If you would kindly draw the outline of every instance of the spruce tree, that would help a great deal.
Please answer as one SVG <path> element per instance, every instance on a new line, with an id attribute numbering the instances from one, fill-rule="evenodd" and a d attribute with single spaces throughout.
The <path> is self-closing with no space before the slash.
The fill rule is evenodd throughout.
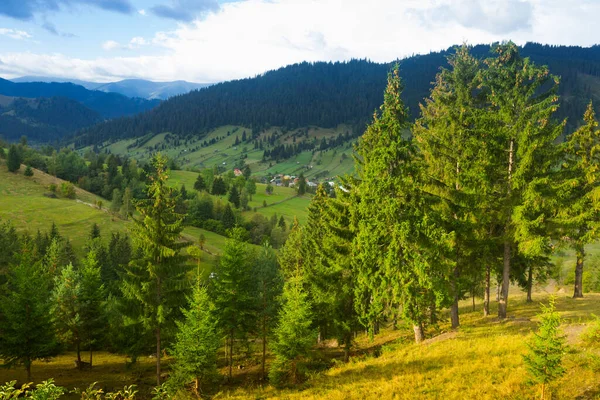
<path id="1" fill-rule="evenodd" d="M 240 197 L 237 189 L 235 185 L 232 185 L 229 195 L 228 200 L 231 203 L 236 207 L 234 208 L 239 208 L 240 204 Z"/>
<path id="2" fill-rule="evenodd" d="M 0 297 L 0 313 L 3 317 L 0 333 L 0 356 L 6 366 L 23 365 L 27 372 L 27 381 L 31 381 L 31 364 L 36 360 L 56 355 L 58 351 L 52 319 L 52 307 L 49 290 L 50 284 L 46 274 L 31 261 L 28 247 L 32 243 L 24 243 L 18 262 L 11 270 L 8 276 L 7 291 Z"/>
<path id="3" fill-rule="evenodd" d="M 90 369 L 93 365 L 93 350 L 99 348 L 104 337 L 107 320 L 105 315 L 104 308 L 106 297 L 106 289 L 102 281 L 98 255 L 95 250 L 91 249 L 88 253 L 80 268 L 81 280 L 80 305 L 80 316 L 82 324 L 82 343 L 85 348 L 89 350 L 89 363 Z"/>
<path id="4" fill-rule="evenodd" d="M 82 299 L 82 280 L 81 273 L 71 263 L 60 271 L 60 275 L 55 278 L 54 290 L 52 294 L 52 301 L 53 307 L 52 314 L 59 338 L 61 343 L 75 346 L 77 357 L 77 366 L 80 370 L 83 364 L 81 358 L 81 346 L 84 334 L 83 319 L 81 314 L 83 302 Z"/>
<path id="5" fill-rule="evenodd" d="M 500 210 L 500 222 L 503 227 L 503 259 L 502 280 L 498 313 L 499 318 L 506 318 L 508 294 L 511 277 L 511 255 L 517 250 L 526 257 L 545 256 L 550 250 L 549 229 L 548 224 L 553 210 L 549 208 L 551 201 L 539 201 L 551 199 L 555 195 L 551 177 L 558 165 L 556 140 L 560 137 L 564 123 L 558 124 L 552 119 L 558 106 L 557 90 L 559 79 L 549 73 L 547 67 L 538 67 L 527 58 L 521 57 L 517 46 L 512 41 L 493 48 L 497 56 L 486 60 L 487 67 L 483 85 L 488 88 L 492 119 L 488 121 L 490 129 L 487 139 L 497 150 L 490 154 L 489 164 L 497 179 L 496 208 Z"/>
<path id="6" fill-rule="evenodd" d="M 260 250 L 254 264 L 254 273 L 256 278 L 258 299 L 258 316 L 259 330 L 262 342 L 261 376 L 264 381 L 265 378 L 265 367 L 266 359 L 267 341 L 271 334 L 279 308 L 279 297 L 282 291 L 283 281 L 275 253 L 269 244 L 265 243 Z"/>
<path id="7" fill-rule="evenodd" d="M 300 261 L 303 257 L 299 254 L 294 257 L 292 253 L 300 253 L 301 249 L 292 241 L 288 241 L 282 250 L 287 256 L 279 259 L 284 270 L 288 271 L 288 277 L 285 283 L 282 298 L 283 303 L 278 320 L 278 324 L 274 332 L 274 342 L 271 349 L 275 355 L 275 359 L 270 369 L 269 376 L 274 385 L 281 386 L 289 383 L 297 384 L 302 376 L 302 362 L 308 354 L 310 349 L 315 342 L 316 334 L 312 325 L 312 317 L 311 308 L 305 286 L 303 266 Z M 292 234 L 301 230 L 296 224 L 293 229 Z"/>
<path id="8" fill-rule="evenodd" d="M 255 283 L 247 246 L 242 240 L 243 228 L 233 228 L 224 248 L 218 264 L 215 268 L 211 288 L 211 296 L 214 300 L 217 317 L 220 329 L 226 336 L 226 348 L 228 353 L 229 379 L 232 375 L 234 342 L 236 338 L 243 338 L 256 324 L 255 316 L 256 304 Z"/>
<path id="9" fill-rule="evenodd" d="M 189 309 L 182 311 L 185 320 L 177 323 L 178 329 L 173 347 L 173 354 L 175 361 L 172 366 L 173 372 L 170 379 L 175 386 L 179 387 L 194 381 L 194 392 L 199 399 L 204 385 L 211 382 L 218 374 L 217 369 L 217 352 L 220 345 L 219 334 L 214 314 L 214 307 L 210 300 L 207 290 L 198 284 L 193 291 Z"/>
<path id="10" fill-rule="evenodd" d="M 121 215 L 127 220 L 133 214 L 134 208 L 133 204 L 132 203 L 133 199 L 133 195 L 131 190 L 128 186 L 124 191 L 122 199 Z"/>
<path id="11" fill-rule="evenodd" d="M 111 204 L 110 207 L 110 211 L 113 213 L 118 213 L 121 209 L 123 201 L 122 200 L 123 197 L 120 190 L 116 188 L 113 191 Z"/>
<path id="12" fill-rule="evenodd" d="M 487 164 L 485 114 L 487 103 L 485 93 L 479 89 L 481 82 L 481 63 L 470 55 L 468 47 L 464 44 L 448 60 L 451 69 L 443 68 L 436 78 L 435 85 L 429 97 L 421 107 L 421 117 L 417 121 L 413 131 L 425 168 L 423 187 L 432 200 L 429 205 L 432 209 L 436 224 L 448 234 L 454 234 L 454 239 L 449 244 L 446 256 L 449 266 L 449 284 L 451 327 L 459 327 L 458 303 L 467 289 L 473 286 L 466 278 L 478 275 L 469 269 L 478 269 L 484 263 L 476 257 L 483 253 L 476 233 L 489 226 L 489 222 L 484 218 L 490 211 L 478 209 L 484 202 L 482 197 L 490 193 L 486 170 Z"/>
<path id="13" fill-rule="evenodd" d="M 415 145 L 404 136 L 408 127 L 407 111 L 400 97 L 402 89 L 398 68 L 389 74 L 383 104 L 357 145 L 357 167 L 359 184 L 353 187 L 353 197 L 360 198 L 350 207 L 352 226 L 356 236 L 353 242 L 353 266 L 356 276 L 354 304 L 362 322 L 372 334 L 377 331 L 378 324 L 392 308 L 402 305 L 403 317 L 413 325 L 416 342 L 423 340 L 426 312 L 437 292 L 442 292 L 444 277 L 435 273 L 434 266 L 440 263 L 431 255 L 439 253 L 438 247 L 444 244 L 437 236 L 442 236 L 431 224 L 420 188 L 420 166 Z"/>
<path id="14" fill-rule="evenodd" d="M 9 149 L 7 160 L 7 165 L 9 173 L 10 172 L 17 172 L 20 168 L 21 162 L 22 162 L 21 158 L 21 154 L 17 146 L 13 145 L 11 145 Z"/>
<path id="15" fill-rule="evenodd" d="M 297 194 L 301 196 L 305 194 L 307 185 L 306 180 L 303 174 L 304 173 L 301 173 L 298 179 L 298 187 Z"/>
<path id="16" fill-rule="evenodd" d="M 235 216 L 231 207 L 229 203 L 228 202 L 223 213 L 222 219 L 223 225 L 225 229 L 230 229 L 234 227 L 236 222 Z"/>
<path id="17" fill-rule="evenodd" d="M 198 174 L 198 175 L 194 184 L 194 189 L 197 191 L 201 191 L 206 190 L 206 186 L 207 187 L 203 177 L 202 174 Z"/>
<path id="18" fill-rule="evenodd" d="M 585 257 L 585 245 L 598 239 L 600 224 L 600 200 L 598 196 L 600 189 L 600 131 L 591 102 L 584 115 L 584 124 L 570 136 L 566 144 L 563 168 L 564 179 L 560 187 L 561 201 L 557 204 L 558 212 L 557 222 L 563 226 L 562 236 L 568 237 L 568 243 L 575 250 L 576 258 L 574 293 L 573 298 L 583 297 L 583 272 Z"/>
<path id="19" fill-rule="evenodd" d="M 537 383 L 541 386 L 541 398 L 545 399 L 547 386 L 554 381 L 564 375 L 565 370 L 562 364 L 562 360 L 566 352 L 565 337 L 560 335 L 560 317 L 555 308 L 555 297 L 550 297 L 548 306 L 542 305 L 542 312 L 539 316 L 540 320 L 538 331 L 534 333 L 534 338 L 527 343 L 528 353 L 522 358 L 533 381 Z"/>
<path id="20" fill-rule="evenodd" d="M 217 176 L 216 178 L 215 176 L 213 183 L 212 182 L 211 194 L 218 196 L 224 195 L 227 192 L 225 183 L 223 179 L 219 176 Z"/>
<path id="21" fill-rule="evenodd" d="M 152 160 L 153 171 L 149 177 L 150 182 L 147 188 L 148 199 L 139 201 L 136 208 L 140 215 L 139 219 L 135 218 L 132 233 L 134 243 L 140 253 L 138 257 L 130 262 L 123 277 L 123 297 L 132 304 L 128 309 L 132 312 L 131 318 L 142 323 L 145 328 L 153 332 L 156 340 L 156 375 L 157 385 L 160 385 L 161 375 L 162 335 L 164 330 L 173 327 L 175 321 L 180 315 L 180 305 L 184 303 L 187 290 L 189 286 L 186 275 L 189 268 L 186 263 L 186 257 L 180 250 L 188 245 L 180 240 L 180 235 L 183 228 L 183 217 L 175 212 L 176 200 L 173 195 L 173 189 L 167 185 L 167 159 L 159 153 Z"/>

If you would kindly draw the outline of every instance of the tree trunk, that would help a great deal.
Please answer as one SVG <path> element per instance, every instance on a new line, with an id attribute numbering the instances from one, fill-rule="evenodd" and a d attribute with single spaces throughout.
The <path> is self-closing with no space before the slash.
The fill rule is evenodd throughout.
<path id="1" fill-rule="evenodd" d="M 528 272 L 527 291 L 527 297 L 526 302 L 532 302 L 532 296 L 533 276 L 533 266 L 534 265 L 530 264 Z"/>
<path id="2" fill-rule="evenodd" d="M 510 279 L 511 255 L 511 242 L 505 237 L 504 246 L 503 265 L 502 286 L 499 298 L 498 313 L 498 318 L 503 319 L 507 317 L 507 302 L 509 289 Z M 512 137 L 510 143 L 507 182 L 507 193 L 508 201 L 510 201 L 511 193 L 512 175 L 514 159 L 514 140 Z M 508 235 L 510 232 L 510 226 L 511 218 L 509 213 L 505 226 L 504 235 Z"/>
<path id="3" fill-rule="evenodd" d="M 78 340 L 76 344 L 77 360 L 77 368 L 81 370 L 82 368 L 81 356 L 80 345 L 80 341 Z"/>
<path id="4" fill-rule="evenodd" d="M 198 377 L 195 377 L 194 380 L 194 390 L 195 394 L 198 399 L 201 398 L 200 393 L 200 388 L 199 381 Z"/>
<path id="5" fill-rule="evenodd" d="M 266 353 L 266 316 L 263 315 L 263 319 L 262 340 L 262 356 L 261 375 L 261 379 L 265 381 L 265 373 Z"/>
<path id="6" fill-rule="evenodd" d="M 161 379 L 161 335 L 160 326 L 159 324 L 156 330 L 156 376 L 157 386 L 161 385 L 160 381 Z"/>
<path id="7" fill-rule="evenodd" d="M 435 300 L 433 300 L 430 307 L 430 324 L 433 325 L 437 324 L 437 312 Z"/>
<path id="8" fill-rule="evenodd" d="M 472 310 L 474 313 L 475 309 L 475 290 L 473 287 L 472 292 Z"/>
<path id="9" fill-rule="evenodd" d="M 232 361 L 233 347 L 233 337 L 234 331 L 235 330 L 231 329 L 230 334 L 229 353 L 229 378 L 231 381 L 232 377 L 232 365 L 233 359 Z"/>
<path id="10" fill-rule="evenodd" d="M 352 337 L 352 332 L 350 331 L 345 334 L 344 341 L 345 346 L 344 349 L 344 361 L 345 363 L 349 362 L 349 358 L 351 345 Z"/>
<path id="11" fill-rule="evenodd" d="M 424 335 L 423 326 L 421 322 L 417 323 L 419 324 L 414 324 L 413 327 L 415 339 L 416 344 L 417 343 L 421 343 L 424 339 Z"/>
<path id="12" fill-rule="evenodd" d="M 292 363 L 292 369 L 291 373 L 292 377 L 292 381 L 293 385 L 296 385 L 297 383 L 297 369 L 296 360 L 293 360 Z"/>
<path id="13" fill-rule="evenodd" d="M 484 316 L 488 316 L 490 312 L 489 308 L 490 302 L 490 267 L 489 263 L 486 267 L 485 283 L 484 300 Z"/>
<path id="14" fill-rule="evenodd" d="M 26 373 L 27 377 L 27 382 L 31 382 L 32 381 L 31 376 L 31 364 L 32 364 L 31 360 L 27 359 L 25 362 Z"/>
<path id="15" fill-rule="evenodd" d="M 459 271 L 456 265 L 453 271 L 453 275 L 451 281 L 451 292 L 453 296 L 453 302 L 451 305 L 450 313 L 451 321 L 451 325 L 452 329 L 458 328 L 460 324 L 459 319 L 459 313 L 458 304 L 459 300 L 458 283 Z"/>
<path id="16" fill-rule="evenodd" d="M 510 242 L 506 241 L 504 243 L 504 263 L 503 268 L 502 283 L 498 307 L 498 318 L 503 319 L 507 317 L 507 302 L 509 289 L 510 279 L 511 248 Z"/>
<path id="17" fill-rule="evenodd" d="M 582 282 L 583 274 L 585 251 L 583 246 L 576 246 L 576 256 L 577 260 L 576 263 L 575 276 L 575 280 L 574 293 L 573 298 L 583 298 Z"/>
<path id="18" fill-rule="evenodd" d="M 92 369 L 93 363 L 92 365 L 93 359 L 93 350 L 91 344 L 90 346 L 89 355 L 89 359 L 90 369 Z"/>

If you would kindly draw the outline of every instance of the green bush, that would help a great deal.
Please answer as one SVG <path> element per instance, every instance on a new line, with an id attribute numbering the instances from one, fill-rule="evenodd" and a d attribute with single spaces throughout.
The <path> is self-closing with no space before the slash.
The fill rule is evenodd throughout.
<path id="1" fill-rule="evenodd" d="M 34 175 L 33 170 L 29 165 L 27 165 L 25 170 L 24 173 L 25 176 L 30 177 Z"/>
<path id="2" fill-rule="evenodd" d="M 597 316 L 592 314 L 595 320 L 583 333 L 581 336 L 583 343 L 589 346 L 600 346 L 600 318 Z"/>
<path id="3" fill-rule="evenodd" d="M 69 182 L 63 182 L 61 185 L 61 192 L 64 197 L 71 199 L 75 199 L 76 197 L 75 189 L 73 184 Z"/>

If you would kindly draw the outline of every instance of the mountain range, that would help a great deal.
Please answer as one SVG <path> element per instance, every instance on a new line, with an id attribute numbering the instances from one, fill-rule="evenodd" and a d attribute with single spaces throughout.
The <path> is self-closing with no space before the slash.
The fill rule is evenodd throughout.
<path id="1" fill-rule="evenodd" d="M 37 82 L 50 83 L 54 82 L 61 83 L 71 83 L 82 86 L 89 90 L 96 90 L 109 93 L 109 92 L 118 93 L 128 97 L 135 97 L 150 100 L 164 100 L 177 95 L 187 93 L 191 91 L 209 86 L 211 84 L 205 83 L 194 83 L 181 80 L 169 82 L 156 82 L 140 79 L 128 79 L 115 82 L 101 83 L 65 78 L 34 76 L 25 76 L 11 80 L 16 83 L 24 83 Z"/>

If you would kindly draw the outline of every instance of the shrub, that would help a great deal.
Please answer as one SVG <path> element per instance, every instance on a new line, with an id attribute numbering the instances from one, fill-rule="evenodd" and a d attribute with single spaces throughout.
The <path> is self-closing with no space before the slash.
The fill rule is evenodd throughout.
<path id="1" fill-rule="evenodd" d="M 48 186 L 48 190 L 53 193 L 56 193 L 57 187 L 57 185 L 55 184 L 51 184 Z"/>
<path id="2" fill-rule="evenodd" d="M 25 176 L 30 177 L 34 175 L 33 170 L 29 165 L 27 165 L 25 170 L 24 173 Z"/>
<path id="3" fill-rule="evenodd" d="M 589 346 L 600 346 L 600 319 L 598 316 L 591 314 L 594 318 L 594 322 L 585 330 L 581 336 L 582 342 Z"/>
<path id="4" fill-rule="evenodd" d="M 61 185 L 61 192 L 64 197 L 71 199 L 75 199 L 76 197 L 75 189 L 73 184 L 69 182 L 63 182 Z"/>

